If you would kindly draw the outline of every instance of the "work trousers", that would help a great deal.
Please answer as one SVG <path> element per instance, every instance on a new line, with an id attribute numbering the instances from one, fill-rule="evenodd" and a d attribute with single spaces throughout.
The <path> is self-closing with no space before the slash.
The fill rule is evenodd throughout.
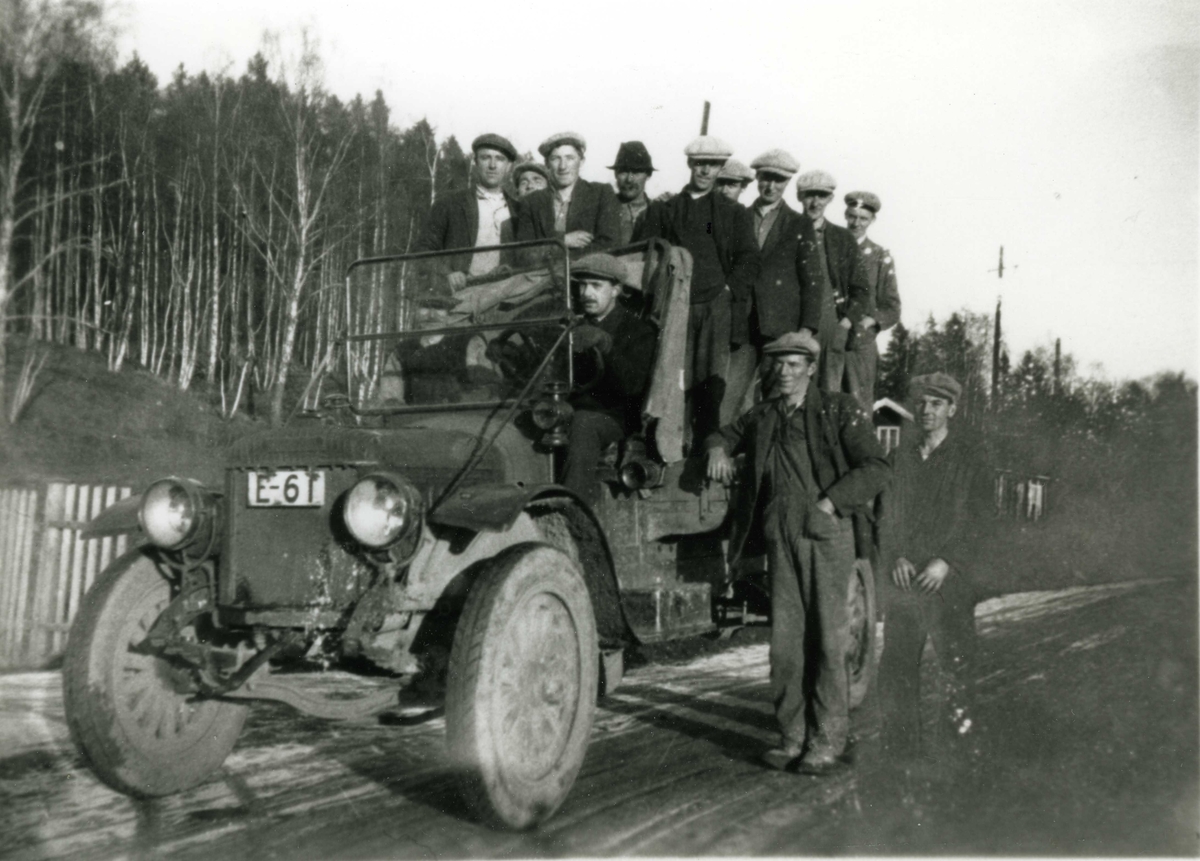
<path id="1" fill-rule="evenodd" d="M 828 314 L 822 317 L 821 330 L 818 335 L 821 348 L 821 352 L 818 362 L 818 385 L 823 391 L 834 392 L 845 392 L 845 375 L 848 353 L 846 345 L 851 330 L 842 327 L 836 316 Z"/>
<path id="2" fill-rule="evenodd" d="M 880 578 L 884 603 L 884 650 L 879 671 L 880 708 L 882 712 L 884 745 L 892 755 L 913 756 L 923 751 L 936 755 L 946 752 L 950 743 L 977 732 L 972 705 L 974 663 L 977 650 L 977 637 L 974 624 L 975 595 L 970 582 L 952 569 L 937 593 L 922 593 L 915 584 L 907 593 L 893 584 L 888 571 Z M 935 692 L 938 712 L 932 737 L 922 739 L 921 696 L 921 663 L 927 638 L 931 640 L 941 666 L 942 683 Z"/>
<path id="3" fill-rule="evenodd" d="M 694 440 L 702 440 L 721 427 L 721 406 L 726 390 L 725 380 L 730 358 L 731 314 L 731 294 L 726 288 L 710 301 L 690 304 L 688 348 L 685 363 L 686 375 L 685 388 L 690 398 Z"/>
<path id="4" fill-rule="evenodd" d="M 562 484 L 576 494 L 594 508 L 599 502 L 601 489 L 597 476 L 597 465 L 604 450 L 610 445 L 624 438 L 624 428 L 618 420 L 608 413 L 586 410 L 577 410 L 572 417 L 562 480 Z"/>
<path id="5" fill-rule="evenodd" d="M 871 331 L 860 331 L 858 336 L 859 340 L 855 349 L 845 351 L 845 373 L 844 390 L 851 393 L 869 415 L 873 415 L 874 395 L 876 380 L 878 355 L 874 337 Z"/>
<path id="6" fill-rule="evenodd" d="M 769 657 L 771 692 L 784 743 L 800 746 L 807 740 L 809 750 L 832 750 L 837 755 L 845 749 L 849 730 L 848 631 L 847 593 L 854 562 L 854 533 L 849 519 L 830 516 L 810 504 L 806 511 L 787 515 L 784 505 L 770 505 L 764 527 L 772 590 L 772 626 Z"/>

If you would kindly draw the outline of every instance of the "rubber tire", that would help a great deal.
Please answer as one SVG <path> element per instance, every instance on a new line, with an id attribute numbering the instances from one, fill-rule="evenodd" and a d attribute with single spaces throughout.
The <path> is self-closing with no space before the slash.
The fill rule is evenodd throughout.
<path id="1" fill-rule="evenodd" d="M 201 783 L 223 763 L 239 737 L 249 709 L 244 705 L 216 700 L 196 700 L 175 691 L 169 677 L 180 672 L 163 659 L 130 651 L 172 598 L 170 584 L 150 557 L 136 549 L 114 561 L 98 578 L 86 595 L 71 628 L 63 666 L 64 710 L 72 739 L 99 778 L 111 788 L 134 797 L 157 797 L 176 793 Z M 164 722 L 174 713 L 174 724 Z"/>
<path id="2" fill-rule="evenodd" d="M 854 570 L 850 579 L 847 597 L 847 615 L 851 640 L 848 650 L 848 675 L 850 708 L 855 708 L 862 704 L 866 697 L 876 674 L 878 661 L 877 650 L 876 602 L 874 577 L 869 560 L 859 558 L 855 560 Z"/>
<path id="3" fill-rule="evenodd" d="M 599 651 L 593 610 L 584 579 L 568 555 L 548 544 L 527 543 L 512 547 L 497 556 L 473 586 L 456 629 L 448 671 L 446 710 L 447 741 L 464 800 L 474 815 L 491 826 L 517 830 L 532 828 L 552 815 L 565 800 L 580 769 L 589 744 L 598 686 Z M 541 655 L 522 652 L 517 632 L 534 630 L 548 622 L 543 638 L 523 646 L 542 647 Z M 531 694 L 541 694 L 543 709 L 522 708 L 535 701 Z M 512 691 L 517 692 L 517 711 L 512 710 Z M 543 725 L 531 727 L 540 714 Z M 527 744 L 519 744 L 522 727 Z"/>

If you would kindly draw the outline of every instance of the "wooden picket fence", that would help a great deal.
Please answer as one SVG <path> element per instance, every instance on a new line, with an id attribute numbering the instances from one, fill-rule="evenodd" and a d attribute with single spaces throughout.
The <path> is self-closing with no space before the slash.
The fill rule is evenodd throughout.
<path id="1" fill-rule="evenodd" d="M 62 653 L 71 621 L 79 609 L 82 597 L 101 570 L 128 548 L 127 535 L 84 540 L 80 534 L 83 526 L 104 509 L 131 494 L 131 488 L 111 483 L 87 484 L 59 480 L 17 487 L 0 488 L 0 668 L 34 668 L 46 666 Z"/>

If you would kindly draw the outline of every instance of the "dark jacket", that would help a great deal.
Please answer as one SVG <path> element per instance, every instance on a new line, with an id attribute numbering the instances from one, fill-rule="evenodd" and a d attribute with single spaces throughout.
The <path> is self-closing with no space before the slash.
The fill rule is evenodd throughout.
<path id="1" fill-rule="evenodd" d="M 413 251 L 422 252 L 474 247 L 479 227 L 478 203 L 473 187 L 444 194 L 436 200 L 431 210 L 426 228 Z M 520 205 L 517 199 L 505 192 L 511 219 L 508 228 L 501 234 L 501 242 L 513 242 Z M 472 254 L 462 254 L 448 258 L 447 271 L 464 272 L 469 270 Z M 502 255 L 502 262 L 510 262 Z"/>
<path id="2" fill-rule="evenodd" d="M 897 557 L 909 559 L 919 573 L 933 558 L 942 558 L 961 574 L 970 569 L 974 533 L 984 524 L 989 498 L 989 490 L 982 452 L 976 447 L 964 443 L 960 436 L 952 431 L 925 461 L 920 458 L 918 433 L 890 454 L 893 471 L 893 482 L 880 499 L 879 528 L 883 573 L 889 573 Z"/>
<path id="3" fill-rule="evenodd" d="M 761 269 L 753 287 L 751 330 L 759 346 L 788 333 L 805 327 L 815 333 L 819 331 L 822 303 L 821 281 L 812 279 L 800 253 L 803 217 L 784 202 L 780 202 L 779 212 L 761 249 Z M 754 212 L 752 207 L 749 213 L 753 224 Z"/>
<path id="4" fill-rule="evenodd" d="M 657 332 L 652 325 L 618 304 L 598 325 L 612 337 L 612 347 L 603 357 L 603 373 L 598 383 L 587 392 L 575 396 L 570 400 L 576 410 L 588 410 L 608 413 L 624 425 L 627 432 L 636 431 L 649 382 L 657 340 Z M 594 365 L 587 353 L 576 358 L 576 379 L 586 381 L 594 372 Z"/>
<path id="5" fill-rule="evenodd" d="M 869 514 L 873 498 L 887 485 L 891 472 L 887 459 L 876 437 L 873 423 L 852 396 L 820 391 L 814 379 L 810 382 L 803 407 L 810 460 L 820 493 L 829 498 L 840 515 Z M 748 474 L 735 500 L 729 551 L 731 564 L 737 561 L 752 527 L 763 477 L 779 414 L 773 399 L 759 404 L 705 441 L 705 449 L 723 447 L 731 455 L 745 452 Z"/>
<path id="6" fill-rule="evenodd" d="M 711 191 L 714 203 L 714 219 L 711 230 L 727 285 L 732 293 L 733 307 L 731 342 L 735 344 L 747 343 L 749 334 L 748 318 L 751 293 L 760 269 L 759 249 L 754 235 L 752 219 L 747 209 L 724 198 Z M 642 223 L 634 236 L 634 242 L 652 238 L 662 238 L 676 245 L 683 245 L 676 226 L 682 218 L 684 199 L 688 192 L 686 188 L 668 201 L 656 201 L 651 204 Z"/>
<path id="7" fill-rule="evenodd" d="M 824 244 L 828 267 L 830 290 L 823 294 L 820 330 L 820 341 L 823 351 L 841 351 L 847 348 L 845 331 L 837 325 L 841 318 L 848 317 L 854 324 L 861 320 L 869 304 L 869 283 L 866 268 L 856 240 L 850 231 L 826 220 L 824 231 Z M 817 235 L 812 220 L 801 214 L 800 221 L 799 262 L 817 285 L 825 284 L 820 268 L 821 259 L 816 245 Z"/>
<path id="8" fill-rule="evenodd" d="M 593 234 L 593 241 L 585 251 L 599 251 L 615 246 L 621 233 L 617 197 L 609 185 L 581 180 L 574 187 L 567 213 L 566 233 L 582 230 Z M 521 212 L 516 224 L 516 241 L 555 238 L 554 188 L 546 188 L 533 193 L 521 201 Z"/>

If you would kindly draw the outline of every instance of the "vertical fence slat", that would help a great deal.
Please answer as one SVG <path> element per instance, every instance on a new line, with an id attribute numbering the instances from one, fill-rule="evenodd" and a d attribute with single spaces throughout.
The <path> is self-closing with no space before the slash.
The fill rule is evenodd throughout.
<path id="1" fill-rule="evenodd" d="M 54 597 L 59 583 L 58 570 L 62 528 L 52 525 L 63 519 L 64 485 L 60 482 L 50 482 L 46 485 L 42 515 L 43 529 L 37 565 L 37 594 L 35 601 L 35 627 L 31 641 L 30 656 L 41 665 L 54 653 L 54 631 L 44 626 L 57 622 Z"/>
<path id="2" fill-rule="evenodd" d="M 12 606 L 15 595 L 15 584 L 5 557 L 8 516 L 7 512 L 9 491 L 0 489 L 0 627 L 0 664 L 7 666 L 15 662 L 9 646 L 9 637 L 13 627 Z"/>
<path id="3" fill-rule="evenodd" d="M 113 539 L 110 535 L 101 539 L 100 547 L 99 570 L 102 571 L 108 567 L 113 557 Z M 103 502 L 102 509 L 106 509 L 117 501 L 117 494 L 118 488 L 114 486 L 109 486 L 103 489 Z"/>
<path id="4" fill-rule="evenodd" d="M 65 527 L 60 530 L 59 542 L 60 546 L 55 612 L 52 621 L 56 624 L 65 624 L 68 620 L 70 611 L 69 598 L 71 590 L 71 570 L 73 541 L 71 531 Z M 63 521 L 73 518 L 76 503 L 77 489 L 75 484 L 66 484 L 64 490 Z M 56 654 L 64 648 L 66 636 L 65 631 L 55 630 L 53 638 L 53 650 Z"/>
<path id="5" fill-rule="evenodd" d="M 31 541 L 34 529 L 34 513 L 36 509 L 36 492 L 32 490 L 20 490 L 18 494 L 18 511 L 16 529 L 17 537 L 14 555 L 17 586 L 13 655 L 18 662 L 26 658 L 28 635 L 31 625 L 28 617 L 30 588 L 33 575 L 30 564 Z"/>
<path id="6" fill-rule="evenodd" d="M 99 569 L 101 539 L 87 539 L 87 553 L 85 593 L 92 586 Z M 81 520 L 87 521 L 99 515 L 103 508 L 104 486 L 96 486 L 91 489 L 90 500 L 90 510 Z"/>
<path id="7" fill-rule="evenodd" d="M 3 519 L 3 531 L 4 539 L 2 561 L 4 578 L 8 583 L 8 594 L 4 615 L 6 622 L 4 640 L 5 657 L 10 664 L 16 662 L 16 643 L 19 620 L 16 613 L 19 573 L 17 566 L 17 541 L 19 524 L 17 515 L 18 491 L 14 489 L 5 489 L 4 494 Z"/>
<path id="8" fill-rule="evenodd" d="M 72 539 L 72 549 L 70 599 L 65 622 L 70 622 L 78 611 L 84 584 L 84 574 L 85 542 L 78 528 L 72 527 L 70 531 Z M 77 488 L 76 499 L 76 505 L 70 519 L 81 522 L 87 520 L 88 489 L 86 485 L 82 485 Z"/>

